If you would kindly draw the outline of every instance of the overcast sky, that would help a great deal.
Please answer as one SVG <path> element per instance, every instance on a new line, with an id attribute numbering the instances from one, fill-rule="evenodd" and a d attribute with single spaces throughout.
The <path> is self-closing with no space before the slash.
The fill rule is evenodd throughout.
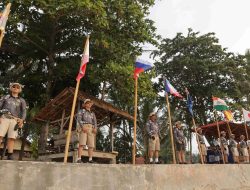
<path id="1" fill-rule="evenodd" d="M 175 36 L 177 32 L 181 32 L 186 34 L 188 28 L 192 28 L 195 32 L 198 31 L 202 34 L 210 32 L 215 32 L 218 39 L 219 37 L 219 42 L 223 47 L 227 47 L 229 51 L 236 53 L 244 54 L 246 49 L 250 47 L 250 0 L 156 0 L 156 4 L 151 9 L 149 18 L 155 21 L 155 25 L 157 29 L 158 34 L 162 35 L 163 39 L 165 37 L 171 38 Z"/>
<path id="2" fill-rule="evenodd" d="M 181 32 L 187 35 L 187 29 L 192 28 L 195 32 L 198 31 L 202 34 L 210 32 L 215 32 L 217 38 L 219 38 L 219 42 L 223 47 L 227 47 L 229 51 L 236 53 L 245 54 L 246 49 L 250 48 L 250 0 L 156 0 L 155 6 L 151 9 L 149 18 L 154 21 L 157 28 L 157 33 L 161 35 L 164 38 L 173 38 L 177 32 Z M 197 153 L 198 151 L 194 135 L 193 138 L 193 153 Z M 144 53 L 141 57 L 148 59 L 150 53 Z M 144 49 L 151 49 L 153 48 L 145 44 Z"/>

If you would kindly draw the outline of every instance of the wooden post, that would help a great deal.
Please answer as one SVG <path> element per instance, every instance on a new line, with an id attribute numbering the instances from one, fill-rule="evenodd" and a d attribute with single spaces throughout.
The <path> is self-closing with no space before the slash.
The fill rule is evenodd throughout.
<path id="1" fill-rule="evenodd" d="M 62 134 L 63 132 L 64 123 L 65 113 L 65 109 L 63 109 L 61 121 L 60 128 L 60 133 L 58 134 Z"/>
<path id="2" fill-rule="evenodd" d="M 215 113 L 216 124 L 217 126 L 217 131 L 220 143 L 220 145 L 222 156 L 223 164 L 225 164 L 224 153 L 224 148 L 221 141 L 220 132 L 218 121 L 217 116 L 216 109 L 214 113 Z"/>
<path id="3" fill-rule="evenodd" d="M 112 120 L 112 113 L 110 116 L 110 141 L 111 139 L 110 144 L 111 148 L 111 152 L 113 152 L 114 148 L 114 139 L 113 130 L 114 124 Z"/>
<path id="4" fill-rule="evenodd" d="M 246 122 L 244 119 L 244 123 L 246 135 L 246 136 L 248 142 L 249 138 L 247 127 Z"/>
<path id="5" fill-rule="evenodd" d="M 39 141 L 38 153 L 45 153 L 46 151 L 46 147 L 48 135 L 49 127 L 50 122 L 48 121 L 47 120 L 46 124 L 41 127 L 41 129 Z"/>
<path id="6" fill-rule="evenodd" d="M 64 161 L 64 163 L 67 163 L 68 154 L 69 146 L 71 135 L 73 121 L 74 117 L 76 102 L 79 89 L 80 81 L 81 80 L 77 80 L 76 88 L 75 91 L 73 100 L 73 104 L 72 106 L 70 119 L 68 131 L 67 136 L 65 148 Z"/>
<path id="7" fill-rule="evenodd" d="M 138 77 L 135 77 L 135 93 L 134 97 L 135 95 L 134 100 L 134 134 L 133 145 L 132 158 L 132 162 L 134 166 L 135 164 L 136 148 L 136 134 L 137 118 L 137 91 L 138 81 Z"/>
<path id="8" fill-rule="evenodd" d="M 170 134 L 171 142 L 172 150 L 173 160 L 173 164 L 176 164 L 176 161 L 175 148 L 173 135 L 173 131 L 171 119 L 170 107 L 169 103 L 168 94 L 166 91 L 166 100 L 168 112 L 169 124 Z"/>
<path id="9" fill-rule="evenodd" d="M 201 163 L 204 164 L 204 162 L 201 149 L 201 145 L 198 137 L 196 124 L 193 116 L 192 119 L 195 131 L 196 139 L 198 145 L 198 149 L 200 154 Z"/>

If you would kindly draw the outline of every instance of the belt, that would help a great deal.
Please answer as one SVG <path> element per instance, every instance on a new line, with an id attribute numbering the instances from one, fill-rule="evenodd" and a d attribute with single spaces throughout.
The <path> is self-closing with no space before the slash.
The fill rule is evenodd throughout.
<path id="1" fill-rule="evenodd" d="M 83 123 L 83 125 L 87 124 L 94 125 L 92 123 Z"/>
<path id="2" fill-rule="evenodd" d="M 15 119 L 13 117 L 7 114 L 3 114 L 3 116 L 1 117 L 8 119 Z"/>

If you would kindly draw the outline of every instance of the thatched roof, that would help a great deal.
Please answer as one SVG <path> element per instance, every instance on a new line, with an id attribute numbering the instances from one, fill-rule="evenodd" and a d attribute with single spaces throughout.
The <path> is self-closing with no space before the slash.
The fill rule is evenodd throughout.
<path id="1" fill-rule="evenodd" d="M 61 119 L 63 110 L 65 110 L 65 116 L 69 116 L 70 115 L 75 89 L 76 88 L 68 87 L 70 88 L 66 88 L 52 100 L 48 103 L 41 110 L 34 118 L 34 120 L 41 121 L 56 121 Z M 133 120 L 133 118 L 130 114 L 115 107 L 109 103 L 106 102 L 96 98 L 84 92 L 80 91 L 79 90 L 78 96 L 78 100 L 83 102 L 86 99 L 90 99 L 92 100 L 94 104 L 92 108 L 96 115 L 98 123 L 102 123 L 111 119 L 109 118 L 112 117 L 112 120 L 118 121 L 116 120 L 122 119 Z M 76 109 L 77 111 L 77 107 L 76 105 Z"/>

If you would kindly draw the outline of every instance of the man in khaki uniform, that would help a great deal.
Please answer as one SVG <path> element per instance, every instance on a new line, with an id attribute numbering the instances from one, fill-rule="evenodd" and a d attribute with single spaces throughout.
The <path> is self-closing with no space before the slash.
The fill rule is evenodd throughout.
<path id="1" fill-rule="evenodd" d="M 230 149 L 232 153 L 233 157 L 234 163 L 239 163 L 239 153 L 237 148 L 237 144 L 238 144 L 236 140 L 235 139 L 235 135 L 233 134 L 230 135 L 229 143 Z"/>
<path id="2" fill-rule="evenodd" d="M 225 163 L 228 163 L 229 150 L 228 146 L 228 142 L 226 138 L 226 132 L 225 131 L 221 131 L 221 135 L 220 140 L 222 145 L 221 145 L 223 149 L 223 151 Z"/>
<path id="3" fill-rule="evenodd" d="M 12 157 L 14 147 L 14 143 L 17 136 L 17 130 L 15 130 L 15 126 L 18 125 L 18 127 L 22 128 L 24 120 L 25 120 L 26 116 L 26 103 L 24 99 L 19 96 L 22 90 L 23 86 L 19 83 L 11 83 L 10 86 L 10 94 L 2 97 L 0 100 L 0 109 L 4 114 L 1 116 L 0 121 L 0 145 L 1 143 L 3 138 L 7 133 L 7 138 L 8 138 L 7 142 L 8 154 L 8 160 L 13 160 L 13 155 Z"/>
<path id="4" fill-rule="evenodd" d="M 240 143 L 239 141 L 240 149 L 240 150 L 244 158 L 244 163 L 249 163 L 249 156 L 247 148 L 247 144 L 245 140 L 245 136 L 243 135 L 241 135 L 240 138 Z"/>
<path id="5" fill-rule="evenodd" d="M 149 114 L 149 119 L 147 123 L 146 124 L 146 129 L 148 134 L 149 140 L 149 158 L 150 164 L 154 164 L 153 163 L 157 164 L 161 163 L 159 161 L 160 141 L 159 136 L 159 126 L 157 122 L 157 117 L 155 113 L 153 112 Z M 153 156 L 155 157 L 155 161 L 153 161 Z"/>
<path id="6" fill-rule="evenodd" d="M 86 99 L 83 104 L 83 109 L 80 110 L 77 115 L 77 119 L 79 126 L 79 139 L 78 158 L 77 163 L 81 163 L 82 162 L 81 159 L 83 148 L 84 145 L 88 145 L 88 149 L 89 163 L 93 163 L 92 156 L 93 158 L 93 150 L 95 145 L 94 142 L 95 136 L 97 132 L 97 122 L 95 114 L 91 111 L 91 106 L 92 108 L 93 103 L 90 99 Z"/>
<path id="7" fill-rule="evenodd" d="M 202 130 L 203 129 L 199 128 L 197 130 L 198 135 L 197 133 L 198 137 L 198 139 L 200 144 L 202 157 L 205 164 L 206 162 L 207 164 L 207 158 L 206 160 L 207 154 L 207 147 L 206 147 L 204 135 L 202 134 Z"/>

